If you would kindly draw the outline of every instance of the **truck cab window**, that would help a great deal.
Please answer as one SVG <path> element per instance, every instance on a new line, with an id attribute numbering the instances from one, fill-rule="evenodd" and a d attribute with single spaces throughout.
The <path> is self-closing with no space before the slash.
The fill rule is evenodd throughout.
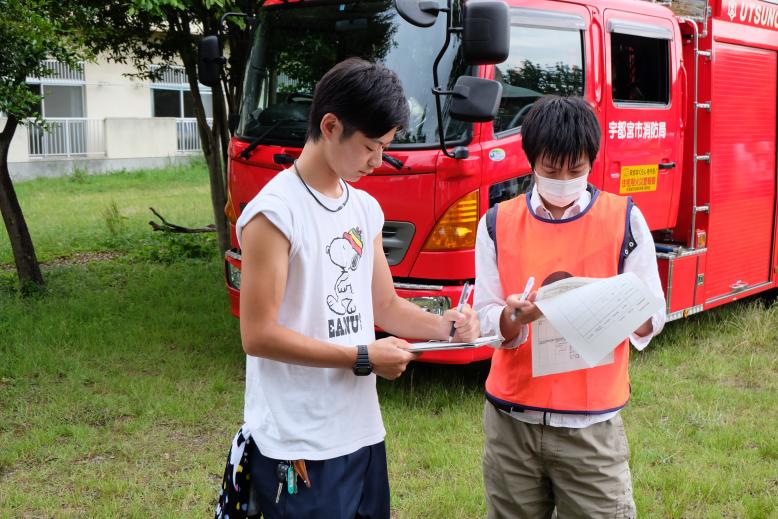
<path id="1" fill-rule="evenodd" d="M 246 70 L 240 122 L 236 135 L 248 141 L 260 137 L 267 144 L 303 147 L 306 137 L 307 123 L 315 86 L 320 77 L 339 61 L 354 56 L 373 61 L 379 61 L 397 73 L 403 84 L 410 108 L 410 124 L 407 132 L 397 137 L 391 146 L 420 145 L 434 147 L 438 139 L 435 97 L 431 90 L 431 69 L 445 35 L 445 17 L 441 16 L 430 30 L 416 28 L 401 19 L 391 2 L 379 0 L 340 2 L 280 2 L 259 12 L 261 24 L 255 34 Z M 452 89 L 459 76 L 470 72 L 461 51 L 460 36 L 455 34 L 449 48 L 442 58 L 439 69 L 443 89 Z M 447 103 L 443 110 L 443 122 L 447 141 L 463 143 L 471 124 L 450 118 Z"/>
<path id="2" fill-rule="evenodd" d="M 513 178 L 494 184 L 489 187 L 489 208 L 498 203 L 515 198 L 518 196 L 527 192 L 531 189 L 533 178 L 533 174 L 528 174 L 523 176 Z"/>
<path id="3" fill-rule="evenodd" d="M 494 133 L 498 134 L 519 127 L 524 116 L 535 101 L 546 94 L 583 96 L 584 88 L 582 30 L 519 26 L 513 25 L 511 29 L 511 48 L 508 60 L 495 66 L 495 79 L 503 84 L 503 92 L 497 116 L 493 123 Z"/>
<path id="4" fill-rule="evenodd" d="M 659 39 L 626 34 L 611 33 L 611 44 L 612 98 L 615 103 L 669 104 L 669 40 Z"/>

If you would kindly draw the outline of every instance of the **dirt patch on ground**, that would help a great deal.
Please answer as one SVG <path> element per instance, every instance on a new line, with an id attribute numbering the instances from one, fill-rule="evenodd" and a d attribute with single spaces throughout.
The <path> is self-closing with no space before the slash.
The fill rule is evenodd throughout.
<path id="1" fill-rule="evenodd" d="M 41 263 L 41 268 L 46 269 L 58 268 L 75 265 L 79 265 L 101 261 L 108 261 L 117 258 L 123 254 L 115 251 L 104 251 L 102 252 L 92 252 L 78 253 L 71 256 L 61 257 L 55 258 Z M 0 264 L 0 271 L 11 271 L 15 270 L 15 264 Z"/>

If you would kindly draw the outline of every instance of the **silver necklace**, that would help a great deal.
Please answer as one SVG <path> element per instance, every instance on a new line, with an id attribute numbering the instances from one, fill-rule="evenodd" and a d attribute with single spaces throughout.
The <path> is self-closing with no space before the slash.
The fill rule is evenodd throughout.
<path id="1" fill-rule="evenodd" d="M 302 178 L 300 174 L 295 160 L 292 164 L 296 174 L 308 192 L 321 207 L 330 212 L 334 213 L 338 212 L 345 207 L 349 199 L 350 195 L 348 185 L 344 180 L 343 183 L 344 189 L 346 193 L 346 197 L 344 201 L 341 205 L 334 209 L 326 206 L 313 192 L 307 184 Z"/>

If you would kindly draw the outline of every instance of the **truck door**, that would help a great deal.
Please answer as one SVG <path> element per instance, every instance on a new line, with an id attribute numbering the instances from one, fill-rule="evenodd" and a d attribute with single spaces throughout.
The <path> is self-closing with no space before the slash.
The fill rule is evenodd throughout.
<path id="1" fill-rule="evenodd" d="M 673 210 L 674 196 L 680 187 L 682 140 L 682 103 L 681 86 L 677 78 L 679 58 L 675 41 L 679 36 L 670 20 L 666 19 L 614 10 L 606 10 L 604 14 L 605 82 L 604 102 L 606 115 L 603 136 L 605 157 L 604 189 L 611 192 L 631 196 L 644 215 L 651 229 L 669 228 L 676 222 L 677 210 Z"/>

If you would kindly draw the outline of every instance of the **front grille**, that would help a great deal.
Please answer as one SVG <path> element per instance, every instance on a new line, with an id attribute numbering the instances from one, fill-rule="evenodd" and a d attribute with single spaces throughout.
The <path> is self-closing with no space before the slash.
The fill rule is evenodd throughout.
<path id="1" fill-rule="evenodd" d="M 413 237 L 415 230 L 415 226 L 409 222 L 404 222 L 386 221 L 384 225 L 382 233 L 384 253 L 390 266 L 399 264 L 403 259 L 408 249 Z"/>

